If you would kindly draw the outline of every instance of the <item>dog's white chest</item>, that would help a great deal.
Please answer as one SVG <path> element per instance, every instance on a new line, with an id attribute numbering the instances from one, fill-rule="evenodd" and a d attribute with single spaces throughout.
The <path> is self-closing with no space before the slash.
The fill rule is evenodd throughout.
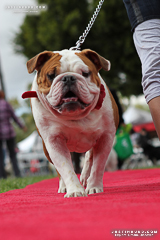
<path id="1" fill-rule="evenodd" d="M 68 135 L 67 142 L 67 148 L 68 148 L 70 152 L 77 152 L 82 153 L 86 152 L 92 148 L 96 143 L 96 142 L 99 138 L 101 130 L 90 132 L 89 133 L 84 131 L 80 132 L 77 132 L 70 130 L 70 134 Z"/>

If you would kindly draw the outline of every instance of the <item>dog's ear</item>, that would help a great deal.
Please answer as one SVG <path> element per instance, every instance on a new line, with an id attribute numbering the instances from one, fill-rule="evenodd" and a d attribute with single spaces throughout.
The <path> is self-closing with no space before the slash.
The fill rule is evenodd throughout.
<path id="1" fill-rule="evenodd" d="M 101 56 L 97 53 L 89 49 L 84 49 L 86 50 L 82 50 L 82 52 L 80 53 L 82 53 L 94 63 L 98 71 L 102 68 L 106 71 L 109 71 L 111 66 L 110 61 L 109 61 Z"/>
<path id="2" fill-rule="evenodd" d="M 37 70 L 38 71 L 43 64 L 52 57 L 54 53 L 51 51 L 46 51 L 42 52 L 38 54 L 27 62 L 27 68 L 29 73 L 31 73 L 35 70 Z"/>

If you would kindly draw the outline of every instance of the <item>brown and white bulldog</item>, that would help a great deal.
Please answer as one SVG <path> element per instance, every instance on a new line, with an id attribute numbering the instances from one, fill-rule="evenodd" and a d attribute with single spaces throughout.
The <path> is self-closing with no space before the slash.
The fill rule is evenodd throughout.
<path id="1" fill-rule="evenodd" d="M 64 197 L 75 197 L 86 196 L 89 194 L 103 192 L 103 176 L 106 163 L 109 154 L 111 150 L 119 119 L 118 110 L 115 102 L 108 88 L 98 72 L 102 68 L 107 71 L 110 69 L 110 62 L 91 50 L 87 49 L 82 51 L 65 50 L 53 52 L 51 51 L 45 51 L 37 55 L 27 62 L 28 73 L 32 73 L 35 69 L 37 72 L 32 87 L 32 91 L 24 93 L 21 97 L 36 97 L 31 99 L 32 110 L 36 125 L 43 142 L 44 151 L 49 161 L 54 164 L 60 176 L 59 193 L 66 193 Z M 86 153 L 84 166 L 80 177 L 81 185 L 74 171 L 71 159 L 70 152 Z"/>

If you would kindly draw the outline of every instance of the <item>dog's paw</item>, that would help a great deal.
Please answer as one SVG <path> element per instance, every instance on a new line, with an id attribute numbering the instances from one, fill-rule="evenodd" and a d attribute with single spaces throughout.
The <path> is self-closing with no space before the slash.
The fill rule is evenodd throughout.
<path id="1" fill-rule="evenodd" d="M 77 191 L 73 192 L 70 192 L 65 194 L 64 198 L 77 197 L 87 197 L 87 195 L 85 191 L 86 190 L 82 191 L 78 192 L 79 191 L 75 192 Z"/>
<path id="2" fill-rule="evenodd" d="M 99 193 L 103 192 L 103 187 L 91 187 L 93 188 L 88 188 L 85 190 L 86 194 L 90 194 Z"/>
<path id="3" fill-rule="evenodd" d="M 65 184 L 62 178 L 60 178 L 59 182 L 59 186 L 58 193 L 66 193 L 67 191 L 66 185 Z"/>
<path id="4" fill-rule="evenodd" d="M 67 191 L 66 187 L 62 187 L 64 188 L 59 188 L 58 191 L 58 193 L 66 193 Z"/>
<path id="5" fill-rule="evenodd" d="M 79 186 L 69 189 L 68 190 L 64 197 L 66 198 L 73 197 L 87 197 L 87 195 L 84 188 L 80 185 Z"/>

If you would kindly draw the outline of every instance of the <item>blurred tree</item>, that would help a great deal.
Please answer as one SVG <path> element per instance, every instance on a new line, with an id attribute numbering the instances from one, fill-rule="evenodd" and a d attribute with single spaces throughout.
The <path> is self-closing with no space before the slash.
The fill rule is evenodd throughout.
<path id="1" fill-rule="evenodd" d="M 20 117 L 21 121 L 24 122 L 26 127 L 27 127 L 27 131 L 25 132 L 17 126 L 18 125 L 14 123 L 14 121 L 13 120 L 13 124 L 16 134 L 16 142 L 18 142 L 24 139 L 30 135 L 35 129 L 36 131 L 36 128 L 32 113 L 23 113 Z M 18 100 L 17 98 L 11 98 L 13 99 L 9 99 L 9 102 L 15 111 L 16 110 L 19 108 L 21 108 L 23 107 L 26 106 L 30 108 L 30 101 L 29 99 L 25 100 L 25 105 L 23 103 L 23 106 L 21 104 Z M 31 84 L 27 86 L 29 91 L 30 89 Z"/>
<path id="2" fill-rule="evenodd" d="M 139 109 L 150 112 L 149 107 L 146 103 L 146 105 L 140 104 L 135 104 L 134 107 L 138 109 Z"/>
<path id="3" fill-rule="evenodd" d="M 140 62 L 134 47 L 130 25 L 123 2 L 122 0 L 108 0 L 104 2 L 100 12 L 95 22 L 82 47 L 82 49 L 89 48 L 96 51 L 104 57 L 110 60 L 112 67 L 110 72 L 106 72 L 102 71 L 101 74 L 106 81 L 108 86 L 117 90 L 120 91 L 123 96 L 129 96 L 132 94 L 138 95 L 142 93 L 141 80 L 141 69 Z M 82 34 L 88 23 L 99 1 L 100 0 L 83 0 L 79 1 L 75 0 L 37 0 L 37 4 L 46 3 L 49 9 L 45 12 L 41 12 L 40 16 L 27 16 L 20 28 L 20 31 L 16 35 L 14 40 L 17 52 L 24 54 L 27 58 L 31 58 L 40 52 L 46 50 L 59 50 L 72 47 Z"/>
<path id="4" fill-rule="evenodd" d="M 31 108 L 30 99 L 30 98 L 24 100 L 26 106 L 30 108 Z M 28 83 L 27 90 L 30 91 L 32 87 L 32 83 L 30 83 L 29 85 Z"/>
<path id="5" fill-rule="evenodd" d="M 0 60 L 0 88 L 4 93 L 5 94 L 5 98 L 6 98 L 6 94 L 5 89 L 3 76 L 1 68 L 1 57 Z"/>
<path id="6" fill-rule="evenodd" d="M 21 107 L 21 105 L 18 100 L 17 98 L 11 98 L 13 99 L 9 99 L 9 103 L 11 104 L 14 109 L 15 110 Z"/>
<path id="7" fill-rule="evenodd" d="M 22 115 L 21 118 L 25 123 L 26 128 L 27 126 L 27 130 L 28 131 L 24 132 L 19 128 L 18 129 L 17 125 L 13 123 L 14 128 L 16 133 L 16 142 L 18 142 L 24 139 L 30 135 L 35 129 L 36 131 L 36 128 L 32 114 L 26 113 Z"/>
<path id="8" fill-rule="evenodd" d="M 21 115 L 22 122 L 23 121 L 24 121 L 26 128 L 27 126 L 27 130 L 28 131 L 24 132 L 18 127 L 16 126 L 18 125 L 14 124 L 14 128 L 16 133 L 16 142 L 18 142 L 24 139 L 29 136 L 32 132 L 36 130 L 36 126 L 34 121 L 32 113 L 25 113 Z M 30 101 L 30 99 L 25 99 L 27 100 L 24 100 L 25 105 L 30 108 L 31 108 Z M 15 109 L 14 99 L 13 99 L 9 102 L 11 102 L 14 109 Z M 28 84 L 28 85 L 27 89 L 30 90 L 32 84 Z M 20 105 L 20 103 L 18 101 L 19 100 L 16 99 L 15 98 L 15 103 L 16 101 L 19 103 L 19 107 Z"/>
<path id="9" fill-rule="evenodd" d="M 86 39 L 85 44 L 89 46 L 103 56 L 111 61 L 111 69 L 107 74 L 103 71 L 102 75 L 106 80 L 107 85 L 120 91 L 123 96 L 129 96 L 133 94 L 138 95 L 142 93 L 141 80 L 141 68 L 140 61 L 136 52 L 133 41 L 133 35 L 131 31 L 130 23 L 122 0 L 108 0 L 104 2 L 99 15 L 98 16 L 89 35 Z M 95 10 L 98 0 L 92 2 Z M 91 41 L 92 38 L 95 41 Z"/>
<path id="10" fill-rule="evenodd" d="M 79 34 L 83 32 L 84 28 L 87 24 L 89 19 L 88 4 L 87 0 L 83 0 L 79 1 L 75 0 L 69 1 L 71 0 L 37 0 L 38 4 L 46 3 L 49 10 L 41 12 L 40 16 L 34 15 L 27 15 L 23 23 L 20 28 L 20 32 L 16 35 L 15 40 L 16 46 L 16 51 L 21 53 L 30 58 L 34 56 L 38 53 L 45 50 L 56 50 L 65 48 L 69 48 L 79 39 Z"/>

